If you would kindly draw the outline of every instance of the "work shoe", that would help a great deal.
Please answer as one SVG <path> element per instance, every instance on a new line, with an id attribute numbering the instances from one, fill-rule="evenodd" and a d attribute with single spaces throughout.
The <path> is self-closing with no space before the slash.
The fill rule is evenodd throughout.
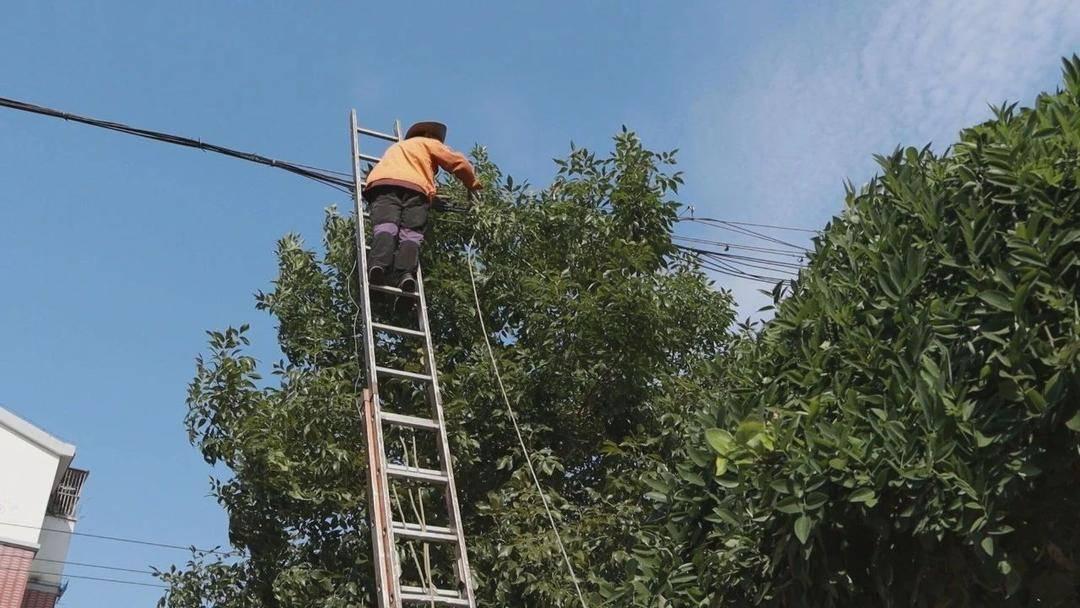
<path id="1" fill-rule="evenodd" d="M 415 292 L 417 288 L 417 282 L 414 276 L 410 273 L 405 273 L 401 278 L 398 286 L 402 292 L 411 293 Z"/>
<path id="2" fill-rule="evenodd" d="M 385 278 L 386 272 L 384 267 L 380 266 L 372 266 L 368 272 L 369 284 L 380 285 L 385 284 Z"/>

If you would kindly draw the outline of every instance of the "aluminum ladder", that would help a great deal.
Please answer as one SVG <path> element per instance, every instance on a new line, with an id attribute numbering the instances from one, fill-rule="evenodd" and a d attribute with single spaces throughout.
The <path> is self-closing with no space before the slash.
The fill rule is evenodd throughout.
<path id="1" fill-rule="evenodd" d="M 393 135 L 359 127 L 354 109 L 350 114 L 350 128 L 356 221 L 356 245 L 358 261 L 361 313 L 363 318 L 364 362 L 368 385 L 362 395 L 368 458 L 370 519 L 379 608 L 400 608 L 417 605 L 476 607 L 452 466 L 451 456 L 440 393 L 421 270 L 416 271 L 417 289 L 414 293 L 403 292 L 395 287 L 368 284 L 366 219 L 371 217 L 363 210 L 362 193 L 363 182 L 362 163 L 377 163 L 380 157 L 361 153 L 361 136 L 393 143 L 402 140 L 401 125 L 396 123 Z M 379 378 L 418 383 L 423 387 L 428 413 L 422 416 L 384 410 L 379 388 Z M 403 341 L 419 341 L 423 352 L 423 369 L 420 373 L 378 365 L 375 335 Z M 373 321 L 372 293 L 382 293 L 383 297 L 410 298 L 415 305 L 417 329 Z M 452 549 L 452 587 L 440 587 L 433 579 L 429 548 Z M 444 525 L 428 525 L 424 489 L 443 492 Z M 403 449 L 395 454 L 400 463 L 389 462 L 386 441 L 387 430 L 409 433 L 412 437 L 411 460 L 408 444 L 403 441 Z M 411 555 L 420 584 L 403 584 L 401 561 Z M 415 521 L 407 521 L 398 493 L 397 483 L 407 485 Z M 418 442 L 432 448 L 437 466 L 420 466 L 417 448 Z M 398 517 L 394 517 L 392 494 L 397 501 Z M 413 485 L 420 498 L 418 509 L 414 500 Z M 441 573 L 451 572 L 443 563 Z"/>

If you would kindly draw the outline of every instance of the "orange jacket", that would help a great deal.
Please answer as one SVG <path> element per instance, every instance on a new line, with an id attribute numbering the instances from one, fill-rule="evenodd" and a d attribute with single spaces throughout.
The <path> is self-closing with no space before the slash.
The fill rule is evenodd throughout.
<path id="1" fill-rule="evenodd" d="M 393 144 L 368 174 L 365 190 L 381 185 L 396 185 L 423 192 L 430 199 L 436 195 L 435 175 L 439 167 L 452 173 L 470 189 L 476 189 L 481 185 L 476 177 L 474 169 L 465 156 L 451 149 L 437 139 L 425 137 L 413 137 Z"/>

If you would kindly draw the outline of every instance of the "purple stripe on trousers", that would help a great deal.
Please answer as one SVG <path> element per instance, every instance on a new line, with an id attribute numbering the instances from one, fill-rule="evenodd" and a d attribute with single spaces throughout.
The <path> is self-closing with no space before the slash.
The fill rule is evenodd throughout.
<path id="1" fill-rule="evenodd" d="M 424 235 L 423 233 L 403 226 L 400 230 L 399 240 L 405 242 L 409 242 L 419 244 L 423 241 Z"/>
<path id="2" fill-rule="evenodd" d="M 398 226 L 393 223 L 381 223 L 375 225 L 373 229 L 373 235 L 385 234 L 396 235 L 398 234 Z"/>

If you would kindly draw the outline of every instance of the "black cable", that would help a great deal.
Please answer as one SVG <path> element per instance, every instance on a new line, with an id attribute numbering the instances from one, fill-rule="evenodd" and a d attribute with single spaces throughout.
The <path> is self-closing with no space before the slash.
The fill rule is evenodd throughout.
<path id="1" fill-rule="evenodd" d="M 713 225 L 740 234 L 763 240 L 769 242 L 789 247 L 798 250 L 806 250 L 798 245 L 743 227 L 735 225 L 722 221 L 718 221 Z"/>
<path id="2" fill-rule="evenodd" d="M 215 550 L 203 549 L 192 546 L 185 546 L 119 537 L 102 535 L 58 529 L 40 527 L 36 526 L 0 521 L 1 525 L 46 531 L 111 541 L 187 551 L 195 551 L 227 557 L 237 555 L 237 552 L 224 552 Z"/>
<path id="3" fill-rule="evenodd" d="M 153 575 L 153 571 L 95 564 L 71 561 L 47 559 L 39 557 L 35 557 L 32 561 L 39 562 L 59 564 L 69 566 L 83 567 L 107 570 L 140 574 Z"/>
<path id="4" fill-rule="evenodd" d="M 806 251 L 804 247 L 754 231 L 724 220 L 720 220 L 696 218 L 695 221 L 707 225 L 756 238 L 802 251 Z"/>
<path id="5" fill-rule="evenodd" d="M 724 263 L 730 265 L 772 272 L 781 273 L 793 277 L 797 276 L 797 271 L 791 270 L 783 267 L 771 266 L 767 264 L 759 264 L 752 262 L 735 259 L 727 258 L 720 256 L 707 256 L 715 261 Z"/>
<path id="6" fill-rule="evenodd" d="M 817 234 L 821 231 L 811 229 L 756 223 L 727 220 L 720 220 L 713 218 L 703 218 L 691 216 L 691 217 L 680 218 L 676 221 L 708 221 L 721 222 L 741 226 L 748 226 L 793 231 Z"/>
<path id="7" fill-rule="evenodd" d="M 116 579 L 78 575 L 60 574 L 52 572 L 47 572 L 30 570 L 12 567 L 0 566 L 0 570 L 17 572 L 40 576 L 57 576 L 65 578 L 79 579 L 130 585 L 168 589 L 172 587 L 166 585 Z"/>
<path id="8" fill-rule="evenodd" d="M 697 252 L 731 261 L 762 264 L 777 268 L 796 269 L 802 269 L 803 265 L 786 261 L 776 260 L 751 256 L 704 250 L 699 250 Z"/>
<path id="9" fill-rule="evenodd" d="M 750 266 L 761 265 L 767 266 L 769 270 L 775 269 L 790 272 L 801 269 L 805 266 L 798 264 L 784 261 L 768 259 L 716 251 L 689 246 L 676 244 L 675 246 L 684 251 L 693 253 L 734 263 L 742 263 Z"/>
<path id="10" fill-rule="evenodd" d="M 73 114 L 16 100 L 0 97 L 0 106 L 16 110 L 53 117 L 162 142 L 216 153 L 284 170 L 324 184 L 350 194 L 355 190 L 353 180 L 340 177 L 348 174 L 270 158 L 254 153 L 241 151 L 203 142 L 199 140 L 167 133 L 138 128 L 123 124 Z"/>
<path id="11" fill-rule="evenodd" d="M 801 259 L 810 254 L 809 250 L 805 250 L 801 253 L 778 249 L 748 245 L 724 241 L 719 241 L 679 235 L 672 235 L 673 239 L 694 243 L 722 247 L 726 250 L 733 249 L 756 252 Z"/>
<path id="12" fill-rule="evenodd" d="M 773 277 L 746 272 L 719 261 L 698 260 L 702 267 L 720 274 L 733 277 L 751 280 L 771 285 L 778 283 L 793 283 L 792 279 Z"/>

